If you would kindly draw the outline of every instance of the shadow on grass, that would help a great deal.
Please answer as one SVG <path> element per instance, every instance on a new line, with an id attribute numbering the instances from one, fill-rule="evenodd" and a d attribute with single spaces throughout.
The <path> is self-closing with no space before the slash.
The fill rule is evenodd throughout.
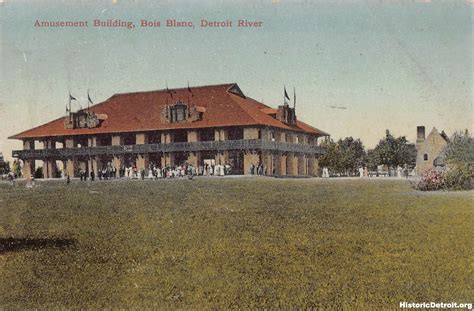
<path id="1" fill-rule="evenodd" d="M 32 238 L 11 238 L 0 238 L 0 254 L 11 252 L 15 252 L 25 250 L 38 250 L 48 248 L 55 248 L 62 249 L 74 246 L 76 245 L 76 240 L 72 239 L 56 238 L 46 238 L 42 239 Z"/>

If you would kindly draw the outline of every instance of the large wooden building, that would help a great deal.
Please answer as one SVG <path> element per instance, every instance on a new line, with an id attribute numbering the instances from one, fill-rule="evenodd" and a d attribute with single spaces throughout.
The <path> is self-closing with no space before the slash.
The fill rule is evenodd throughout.
<path id="1" fill-rule="evenodd" d="M 79 170 L 96 173 L 105 165 L 111 165 L 118 170 L 123 167 L 133 165 L 139 170 L 147 168 L 150 163 L 162 167 L 186 163 L 196 166 L 202 165 L 205 160 L 213 160 L 217 164 L 229 164 L 235 174 L 249 174 L 251 165 L 265 165 L 267 175 L 317 175 L 317 159 L 324 151 L 318 145 L 318 139 L 329 134 L 296 119 L 295 108 L 285 104 L 272 108 L 244 95 L 236 83 L 218 85 L 118 94 L 114 95 L 103 102 L 10 137 L 23 141 L 23 150 L 13 150 L 13 156 L 23 161 L 24 177 L 30 176 L 35 171 L 35 162 L 43 160 L 43 173 L 46 178 L 55 177 L 58 164 L 62 164 L 68 176 L 77 176 Z"/>

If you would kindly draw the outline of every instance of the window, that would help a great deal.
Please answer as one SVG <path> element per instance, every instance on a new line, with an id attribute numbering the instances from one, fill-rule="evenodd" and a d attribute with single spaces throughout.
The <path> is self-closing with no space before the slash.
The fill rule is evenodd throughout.
<path id="1" fill-rule="evenodd" d="M 188 140 L 188 138 L 187 131 L 183 130 L 177 130 L 173 132 L 173 142 L 187 142 Z"/>
<path id="2" fill-rule="evenodd" d="M 161 143 L 161 133 L 159 132 L 152 132 L 148 134 L 148 143 L 151 144 L 156 144 Z"/>
<path id="3" fill-rule="evenodd" d="M 424 161 L 428 161 L 428 154 L 425 153 L 423 157 L 424 159 Z"/>
<path id="4" fill-rule="evenodd" d="M 176 107 L 176 119 L 179 123 L 179 121 L 183 121 L 185 118 L 184 109 L 185 111 L 184 107 Z"/>
<path id="5" fill-rule="evenodd" d="M 215 140 L 215 133 L 214 129 L 203 129 L 199 131 L 199 141 L 211 141 Z"/>
<path id="6" fill-rule="evenodd" d="M 187 110 L 185 105 L 177 104 L 176 105 L 170 108 L 170 112 L 171 122 L 180 122 L 186 120 L 186 114 Z"/>
<path id="7" fill-rule="evenodd" d="M 239 140 L 243 139 L 243 128 L 231 128 L 227 130 L 227 139 L 230 140 Z"/>

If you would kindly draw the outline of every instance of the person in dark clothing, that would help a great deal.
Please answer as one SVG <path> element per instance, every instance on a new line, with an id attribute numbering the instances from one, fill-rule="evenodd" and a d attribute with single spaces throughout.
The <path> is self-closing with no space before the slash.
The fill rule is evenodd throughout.
<path id="1" fill-rule="evenodd" d="M 95 180 L 95 175 L 94 171 L 91 171 L 90 174 L 90 180 L 93 181 Z"/>

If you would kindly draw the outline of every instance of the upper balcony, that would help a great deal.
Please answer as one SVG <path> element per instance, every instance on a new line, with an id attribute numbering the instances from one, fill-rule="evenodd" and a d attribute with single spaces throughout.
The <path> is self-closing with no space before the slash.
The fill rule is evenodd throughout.
<path id="1" fill-rule="evenodd" d="M 22 159 L 37 159 L 39 160 L 48 158 L 63 159 L 80 156 L 122 155 L 125 154 L 139 154 L 167 152 L 190 152 L 216 150 L 216 151 L 233 150 L 259 150 L 302 153 L 313 155 L 321 155 L 325 154 L 325 150 L 318 146 L 293 143 L 281 142 L 258 139 L 243 139 L 239 140 L 211 141 L 165 143 L 147 144 L 83 147 L 52 149 L 14 150 L 11 156 Z"/>

